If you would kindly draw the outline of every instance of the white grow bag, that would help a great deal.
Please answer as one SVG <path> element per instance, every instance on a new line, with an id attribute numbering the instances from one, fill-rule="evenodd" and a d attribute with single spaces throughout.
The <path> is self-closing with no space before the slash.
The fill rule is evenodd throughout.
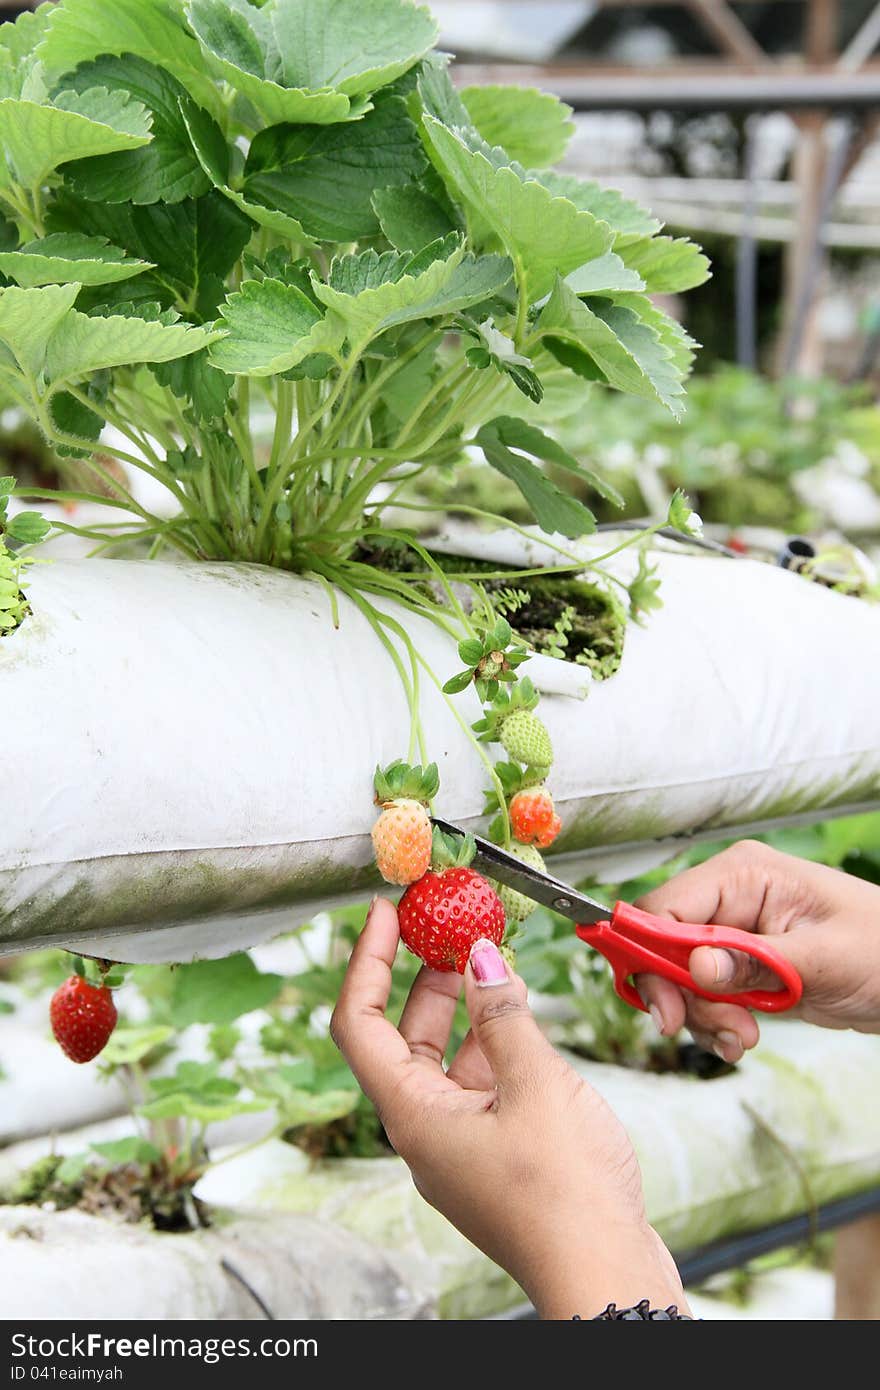
<path id="1" fill-rule="evenodd" d="M 125 960 L 170 960 L 223 954 L 290 927 L 334 900 L 371 886 L 372 773 L 406 751 L 409 715 L 398 673 L 362 614 L 341 597 L 335 630 L 326 593 L 316 582 L 258 567 L 76 559 L 34 568 L 29 579 L 33 614 L 14 636 L 0 640 L 0 707 L 22 771 L 7 786 L 6 815 L 0 827 L 0 949 L 8 951 L 54 942 Z M 588 694 L 585 669 L 540 656 L 529 665 L 552 736 L 558 757 L 550 781 L 565 827 L 558 849 L 612 879 L 621 872 L 620 850 L 671 852 L 670 837 L 730 833 L 747 826 L 880 804 L 880 610 L 765 565 L 674 550 L 658 553 L 665 607 L 643 627 L 629 625 L 620 671 Z M 423 678 L 422 713 L 429 754 L 440 764 L 442 814 L 476 826 L 486 773 L 442 696 Z M 415 643 L 442 681 L 460 665 L 452 642 L 425 620 L 406 619 Z M 523 563 L 554 563 L 545 548 L 505 533 L 479 541 L 479 554 Z M 453 698 L 466 721 L 479 716 L 473 691 Z"/>

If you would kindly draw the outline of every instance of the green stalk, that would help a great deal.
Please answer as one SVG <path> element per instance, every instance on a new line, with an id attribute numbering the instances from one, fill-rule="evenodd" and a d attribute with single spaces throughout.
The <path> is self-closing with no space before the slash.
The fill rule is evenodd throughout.
<path id="1" fill-rule="evenodd" d="M 413 726 L 417 726 L 415 736 L 421 748 L 423 736 L 422 737 L 418 708 L 411 679 L 407 674 L 399 654 L 393 643 L 382 628 L 382 622 L 386 621 L 385 616 L 372 606 L 355 587 L 347 582 L 342 572 L 330 565 L 321 564 L 319 570 L 349 598 L 361 612 L 392 658 L 404 688 L 410 713 L 411 731 L 409 745 L 413 745 Z"/>

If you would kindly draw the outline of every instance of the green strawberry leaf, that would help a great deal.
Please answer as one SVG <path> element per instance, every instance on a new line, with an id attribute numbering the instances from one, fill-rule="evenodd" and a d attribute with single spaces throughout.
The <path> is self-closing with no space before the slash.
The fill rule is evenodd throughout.
<path id="1" fill-rule="evenodd" d="M 565 198 L 554 198 L 540 182 L 524 181 L 512 167 L 495 167 L 485 153 L 470 149 L 461 137 L 428 115 L 424 121 L 426 137 L 447 178 L 465 204 L 486 224 L 514 262 L 521 292 L 530 304 L 550 292 L 557 275 L 564 275 L 609 250 L 613 237 L 610 227 L 590 213 L 579 211 Z"/>
<path id="2" fill-rule="evenodd" d="M 49 403 L 49 412 L 52 422 L 57 429 L 65 434 L 78 437 L 85 443 L 97 441 L 105 424 L 105 418 L 88 407 L 68 392 L 59 391 L 52 396 Z M 76 450 L 71 446 L 59 446 L 59 451 L 67 455 L 82 455 L 86 450 Z"/>
<path id="3" fill-rule="evenodd" d="M 80 228 L 95 236 L 105 236 L 130 254 L 151 263 L 156 270 L 150 280 L 160 279 L 166 303 L 170 295 L 182 311 L 212 320 L 224 293 L 226 277 L 240 257 L 253 231 L 251 222 L 214 189 L 201 198 L 141 206 L 91 204 L 66 193 L 55 200 L 50 225 L 60 230 Z"/>
<path id="4" fill-rule="evenodd" d="M 24 376 L 37 377 L 45 362 L 48 341 L 71 309 L 80 289 L 78 284 L 32 289 L 12 287 L 0 290 L 0 343 L 10 350 Z"/>
<path id="5" fill-rule="evenodd" d="M 567 198 L 580 210 L 589 212 L 610 225 L 615 234 L 615 248 L 637 238 L 652 237 L 659 231 L 662 224 L 632 200 L 627 199 L 616 190 L 605 188 L 595 182 L 582 180 L 575 176 L 548 170 L 535 172 L 534 177 L 555 196 Z"/>
<path id="6" fill-rule="evenodd" d="M 624 507 L 624 500 L 620 493 L 606 480 L 581 464 L 568 450 L 537 427 L 516 417 L 499 416 L 489 422 L 485 428 L 492 430 L 504 445 L 520 450 L 546 463 L 550 463 L 575 475 L 586 482 L 607 501 L 618 507 Z M 503 624 L 508 636 L 501 645 L 505 645 L 510 639 L 510 628 L 505 619 L 499 619 L 499 624 Z"/>
<path id="7" fill-rule="evenodd" d="M 423 171 L 426 163 L 423 147 L 402 98 L 389 96 L 357 123 L 318 128 L 307 125 L 276 125 L 258 133 L 252 142 L 245 165 L 242 192 L 250 203 L 258 203 L 296 219 L 310 236 L 323 240 L 346 242 L 377 234 L 380 225 L 372 200 L 375 189 L 409 183 Z"/>
<path id="8" fill-rule="evenodd" d="M 126 1026 L 122 1025 L 116 1029 L 100 1055 L 102 1063 L 112 1067 L 133 1064 L 141 1061 L 151 1053 L 164 1046 L 174 1035 L 174 1028 L 162 1025 Z"/>
<path id="9" fill-rule="evenodd" d="M 166 363 L 151 364 L 151 370 L 159 384 L 170 389 L 175 396 L 189 403 L 196 421 L 203 423 L 219 418 L 225 412 L 234 383 L 233 378 L 211 364 L 207 349 Z"/>
<path id="10" fill-rule="evenodd" d="M 276 0 L 266 7 L 271 16 L 284 86 L 309 90 L 331 88 L 352 97 L 363 97 L 394 81 L 432 49 L 439 30 L 428 9 L 400 0 L 321 0 Z"/>
<path id="11" fill-rule="evenodd" d="M 77 282 L 84 285 L 111 283 L 131 278 L 152 267 L 151 262 L 127 257 L 124 250 L 109 243 L 106 238 L 89 236 L 76 233 L 57 233 L 24 245 L 16 251 L 0 252 L 0 270 L 24 289 L 51 284 Z"/>
<path id="12" fill-rule="evenodd" d="M 5 531 L 8 536 L 22 544 L 30 544 L 37 543 L 46 537 L 51 529 L 51 524 L 35 511 L 23 511 L 10 518 L 5 524 Z"/>
<path id="13" fill-rule="evenodd" d="M 709 261 L 698 246 L 686 238 L 663 237 L 644 237 L 628 242 L 620 248 L 619 254 L 626 265 L 640 276 L 644 283 L 642 287 L 650 293 L 678 293 L 697 287 L 710 278 Z M 638 287 L 620 285 L 607 287 L 626 289 Z"/>
<path id="14" fill-rule="evenodd" d="M 82 379 L 101 368 L 138 363 L 163 362 L 199 351 L 219 337 L 221 333 L 181 324 L 168 324 L 146 321 L 136 316 L 111 315 L 106 317 L 90 317 L 71 308 L 58 326 L 46 346 L 45 369 L 48 380 L 55 383 Z M 38 294 L 46 291 L 32 290 L 21 294 Z"/>
<path id="15" fill-rule="evenodd" d="M 209 357 L 211 364 L 232 375 L 269 376 L 291 369 L 313 353 L 336 354 L 344 338 L 344 325 L 332 314 L 324 316 L 309 297 L 296 287 L 274 279 L 244 281 L 240 291 L 228 297 L 221 310 L 220 325 L 229 332 L 212 347 Z"/>
<path id="16" fill-rule="evenodd" d="M 459 229 L 455 225 L 444 208 L 424 189 L 415 183 L 376 189 L 372 195 L 372 205 L 384 235 L 397 250 L 415 252 Z"/>
<path id="17" fill-rule="evenodd" d="M 259 972 L 249 956 L 241 953 L 218 960 L 199 961 L 177 968 L 171 1002 L 171 1020 L 178 1029 L 194 1023 L 225 1024 L 255 1010 L 264 1008 L 276 998 L 284 983 L 283 976 Z"/>
<path id="18" fill-rule="evenodd" d="M 290 1086 L 280 1093 L 273 1091 L 267 1093 L 277 1111 L 279 1123 L 287 1130 L 294 1130 L 305 1125 L 324 1126 L 353 1112 L 359 1104 L 360 1094 L 353 1085 L 349 1090 L 329 1089 L 316 1093 Z"/>
<path id="19" fill-rule="evenodd" d="M 408 102 L 416 120 L 426 113 L 448 127 L 462 129 L 472 126 L 469 114 L 460 94 L 452 82 L 448 72 L 449 55 L 432 51 L 419 66 L 416 92 L 410 95 Z"/>
<path id="20" fill-rule="evenodd" d="M 596 522 L 593 513 L 577 499 L 561 491 L 532 460 L 508 447 L 505 439 L 522 440 L 529 437 L 530 427 L 521 421 L 512 421 L 507 417 L 500 417 L 479 429 L 475 439 L 490 466 L 514 483 L 529 506 L 542 530 L 550 534 L 560 533 L 572 539 L 595 531 Z M 540 444 L 542 451 L 546 449 L 546 441 Z M 526 431 L 524 436 L 520 429 L 523 425 Z"/>
<path id="21" fill-rule="evenodd" d="M 137 1108 L 137 1113 L 149 1119 L 182 1118 L 191 1119 L 202 1125 L 225 1122 L 239 1115 L 264 1111 L 271 1105 L 268 1100 L 247 1101 L 236 1099 L 225 1100 L 208 1098 L 200 1099 L 184 1092 L 164 1095 Z"/>
<path id="22" fill-rule="evenodd" d="M 512 159 L 527 168 L 542 168 L 557 163 L 562 157 L 575 128 L 571 119 L 572 109 L 553 95 L 531 88 L 486 85 L 463 88 L 460 94 L 472 123 L 489 146 L 501 146 Z"/>
<path id="23" fill-rule="evenodd" d="M 606 293 L 616 291 L 629 291 L 640 292 L 645 289 L 645 284 L 636 270 L 628 267 L 620 256 L 613 252 L 607 252 L 602 256 L 587 262 L 565 276 L 565 283 L 577 296 Z"/>
<path id="24" fill-rule="evenodd" d="M 253 222 L 308 250 L 316 245 L 297 219 L 276 209 L 251 201 L 229 185 L 230 150 L 220 128 L 207 112 L 187 100 L 181 100 L 181 112 L 194 149 L 202 168 L 214 187 Z"/>
<path id="25" fill-rule="evenodd" d="M 351 101 L 345 93 L 326 89 L 314 92 L 288 86 L 281 81 L 280 59 L 271 25 L 271 14 L 248 4 L 243 0 L 192 0 L 184 7 L 188 22 L 212 68 L 234 89 L 249 100 L 266 122 L 272 124 L 284 122 L 327 124 L 346 121 L 351 111 Z"/>
<path id="26" fill-rule="evenodd" d="M 160 201 L 175 202 L 188 197 L 197 197 L 208 190 L 209 181 L 196 156 L 179 104 L 188 96 L 186 90 L 169 71 L 142 58 L 127 54 L 121 57 L 105 55 L 81 66 L 65 80 L 78 94 L 94 87 L 105 87 L 117 94 L 124 93 L 150 111 L 153 140 L 145 148 L 124 150 L 94 158 L 76 160 L 64 170 L 69 185 L 80 195 L 97 202 L 148 204 Z"/>
<path id="27" fill-rule="evenodd" d="M 125 94 L 92 84 L 92 90 L 77 94 L 65 92 L 56 97 L 54 105 L 7 98 L 0 100 L 0 141 L 7 159 L 18 181 L 28 189 L 40 186 L 55 169 L 69 161 L 112 156 L 112 152 L 123 152 L 125 157 L 136 154 L 151 143 L 149 113 L 142 104 Z"/>
<path id="28" fill-rule="evenodd" d="M 681 372 L 671 353 L 653 326 L 643 320 L 633 309 L 597 298 L 585 304 L 562 280 L 558 279 L 555 288 L 539 319 L 539 330 L 547 346 L 569 367 L 590 379 L 596 379 L 597 372 L 615 388 L 639 396 L 661 401 L 677 419 L 683 413 Z"/>
<path id="29" fill-rule="evenodd" d="M 187 30 L 179 0 L 111 0 L 65 0 L 64 5 L 40 6 L 49 12 L 43 24 L 44 35 L 36 53 L 50 73 L 62 75 L 102 55 L 133 54 L 167 70 L 200 102 L 219 113 L 222 109 L 222 103 L 215 83 L 206 76 L 203 54 L 197 42 Z"/>
<path id="30" fill-rule="evenodd" d="M 0 47 L 7 52 L 15 65 L 23 64 L 26 60 L 34 55 L 34 51 L 44 38 L 57 6 L 47 3 L 39 4 L 35 11 L 23 11 L 14 22 L 3 23 L 0 27 Z"/>
<path id="31" fill-rule="evenodd" d="M 135 1165 L 150 1166 L 161 1161 L 161 1153 L 152 1143 L 138 1136 L 130 1136 L 114 1141 L 94 1142 L 89 1146 L 93 1152 L 102 1158 L 112 1167 Z"/>
<path id="32" fill-rule="evenodd" d="M 313 277 L 313 290 L 318 299 L 346 323 L 350 340 L 360 346 L 389 328 L 414 320 L 451 315 L 470 305 L 484 301 L 510 281 L 511 267 L 506 258 L 495 256 L 474 257 L 458 245 L 447 258 L 425 262 L 431 246 L 417 258 L 388 251 L 380 256 L 373 250 L 342 258 L 333 263 L 329 284 Z M 447 243 L 435 243 L 438 250 L 446 249 Z"/>

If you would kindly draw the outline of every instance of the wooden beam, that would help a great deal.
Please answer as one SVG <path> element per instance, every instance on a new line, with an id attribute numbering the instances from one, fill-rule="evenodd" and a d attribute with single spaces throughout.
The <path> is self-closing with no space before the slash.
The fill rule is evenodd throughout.
<path id="1" fill-rule="evenodd" d="M 880 41 L 880 3 L 878 3 L 867 17 L 840 56 L 838 67 L 844 71 L 856 71 L 869 59 Z"/>
<path id="2" fill-rule="evenodd" d="M 843 1320 L 880 1320 L 880 1215 L 875 1214 L 861 1219 L 839 1230 L 835 1237 L 834 1271 L 835 1285 L 835 1318 Z"/>
<path id="3" fill-rule="evenodd" d="M 837 39 L 839 16 L 839 0 L 809 0 L 806 15 L 804 43 L 804 52 L 811 63 L 826 63 L 837 53 Z"/>
<path id="4" fill-rule="evenodd" d="M 738 63 L 748 68 L 765 67 L 773 61 L 754 38 L 748 28 L 724 0 L 686 0 L 687 8 L 693 11 L 701 21 L 704 27 L 713 37 L 721 50 L 736 59 Z"/>
<path id="5" fill-rule="evenodd" d="M 880 65 L 870 64 L 857 73 L 843 73 L 834 68 L 808 69 L 773 66 L 772 71 L 746 72 L 732 67 L 728 61 L 705 64 L 676 64 L 660 71 L 573 64 L 457 63 L 451 71 L 457 84 L 492 83 L 537 86 L 556 94 L 579 111 L 651 111 L 661 109 L 718 111 L 833 110 L 851 110 L 880 107 Z"/>

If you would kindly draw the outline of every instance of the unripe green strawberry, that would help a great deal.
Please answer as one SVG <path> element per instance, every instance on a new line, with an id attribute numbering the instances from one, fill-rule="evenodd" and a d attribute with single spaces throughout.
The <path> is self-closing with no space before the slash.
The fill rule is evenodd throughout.
<path id="1" fill-rule="evenodd" d="M 504 908 L 507 924 L 523 922 L 535 909 L 537 904 L 523 893 L 504 885 L 493 884 Z M 545 870 L 544 858 L 534 845 L 512 844 L 510 851 L 514 856 L 530 867 L 542 872 Z"/>
<path id="2" fill-rule="evenodd" d="M 530 710 L 521 709 L 511 712 L 501 723 L 499 738 L 503 747 L 510 757 L 522 764 L 549 768 L 553 760 L 553 751 L 550 736 L 543 722 Z"/>

